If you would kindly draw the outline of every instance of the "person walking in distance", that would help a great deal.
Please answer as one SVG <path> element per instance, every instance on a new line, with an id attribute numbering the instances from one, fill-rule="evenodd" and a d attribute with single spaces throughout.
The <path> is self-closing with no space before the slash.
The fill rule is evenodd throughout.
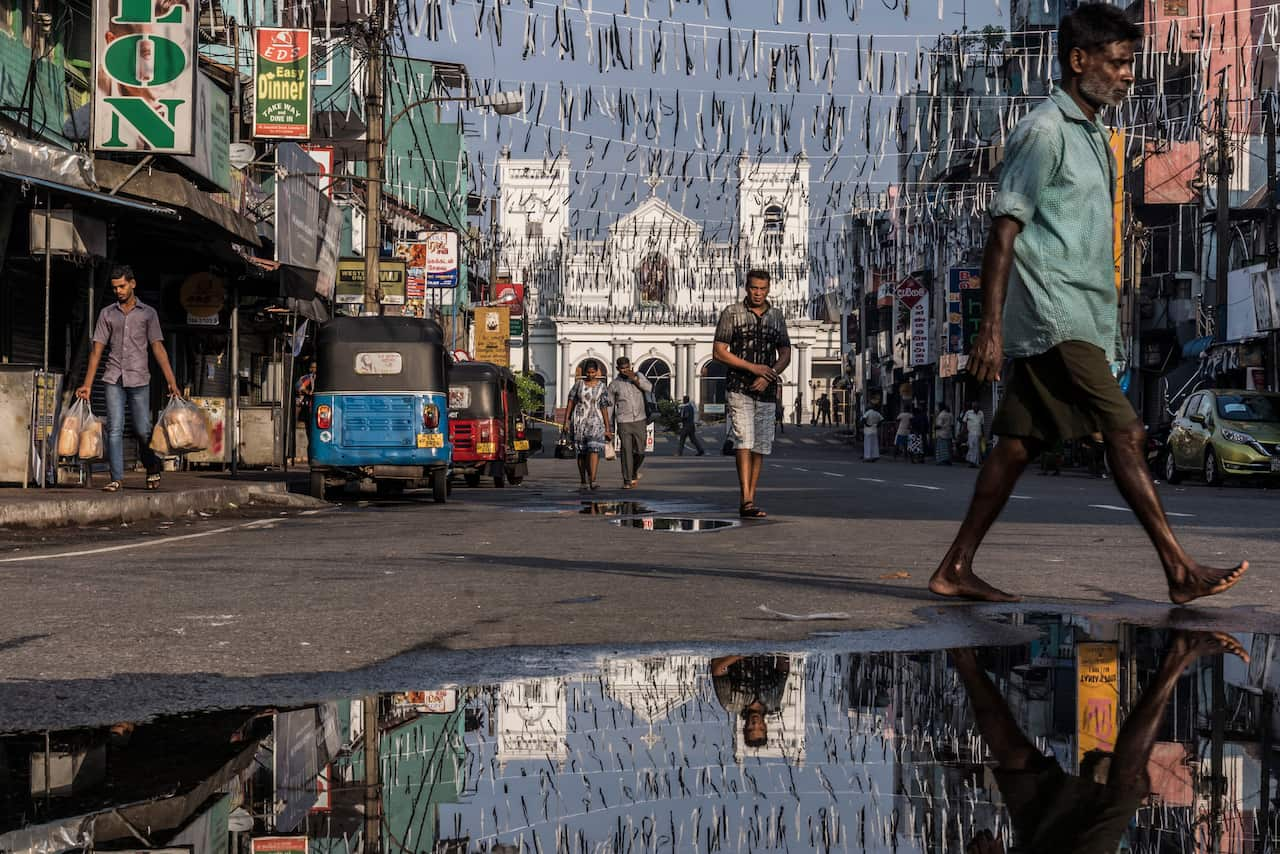
<path id="1" fill-rule="evenodd" d="M 864 447 L 863 462 L 873 462 L 879 459 L 880 454 L 879 435 L 879 428 L 884 419 L 880 412 L 869 403 L 862 417 L 864 441 Z"/>
<path id="2" fill-rule="evenodd" d="M 1114 285 L 1112 208 L 1116 167 L 1098 111 L 1121 103 L 1132 85 L 1134 52 L 1142 33 L 1116 6 L 1088 2 L 1063 19 L 1059 32 L 1059 59 L 1064 78 L 1047 100 L 1030 112 L 1009 135 L 998 188 L 990 206 L 991 226 L 982 264 L 983 318 L 966 367 L 980 384 L 999 379 L 1004 356 L 1013 358 L 1004 397 L 993 420 L 993 432 L 1000 438 L 978 477 L 968 512 L 956 537 L 928 584 L 939 595 L 991 601 L 1016 601 L 1013 596 L 981 580 L 972 569 L 974 556 L 1032 457 L 1059 439 L 1077 439 L 1101 431 L 1115 484 L 1152 541 L 1163 567 L 1170 599 L 1177 605 L 1229 589 L 1245 575 L 1247 561 L 1223 570 L 1194 562 L 1174 537 L 1146 467 L 1144 428 L 1109 369 L 1118 333 L 1117 293 Z"/>
<path id="3" fill-rule="evenodd" d="M 767 270 L 751 270 L 746 275 L 746 299 L 723 310 L 714 333 L 713 357 L 727 366 L 726 385 L 726 402 L 730 415 L 729 439 L 734 447 L 740 491 L 740 517 L 753 519 L 763 518 L 767 515 L 754 501 L 764 456 L 771 453 L 774 434 L 775 401 L 779 392 L 779 376 L 791 362 L 791 345 L 783 313 L 768 301 L 771 279 Z"/>
<path id="4" fill-rule="evenodd" d="M 830 426 L 831 422 L 831 401 L 829 395 L 825 393 L 820 396 L 818 403 L 819 415 L 821 424 L 825 426 Z"/>
<path id="5" fill-rule="evenodd" d="M 785 433 L 785 412 L 781 397 L 779 394 L 775 402 L 775 421 L 778 432 Z"/>
<path id="6" fill-rule="evenodd" d="M 804 407 L 803 402 L 803 395 L 798 393 L 795 399 L 794 408 L 794 423 L 797 427 L 801 425 Z"/>
<path id="7" fill-rule="evenodd" d="M 620 441 L 619 457 L 622 471 L 623 489 L 629 489 L 637 486 L 645 454 L 647 426 L 645 395 L 652 391 L 652 384 L 648 379 L 634 370 L 628 357 L 622 356 L 616 360 L 617 375 L 608 387 L 609 396 L 612 401 L 616 433 Z"/>
<path id="8" fill-rule="evenodd" d="M 962 420 L 966 442 L 966 460 L 971 468 L 977 468 L 982 460 L 982 445 L 985 434 L 985 417 L 976 398 L 971 404 L 970 408 L 963 413 Z"/>
<path id="9" fill-rule="evenodd" d="M 677 455 L 683 455 L 686 441 L 690 441 L 697 453 L 697 457 L 705 454 L 705 450 L 696 432 L 697 422 L 697 412 L 688 395 L 685 395 L 679 408 L 679 413 L 681 421 L 681 429 L 679 434 Z"/>
<path id="10" fill-rule="evenodd" d="M 567 408 L 561 432 L 570 435 L 577 448 L 577 461 L 582 489 L 598 490 L 598 468 L 600 456 L 604 453 L 606 444 L 613 441 L 614 435 L 611 426 L 613 420 L 609 412 L 613 404 L 601 374 L 601 365 L 595 358 L 588 358 L 581 364 L 581 377 L 571 388 L 567 397 Z"/>
<path id="11" fill-rule="evenodd" d="M 954 419 L 947 404 L 941 404 L 934 421 L 935 441 L 935 462 L 939 465 L 951 465 L 952 450 L 951 450 L 954 425 Z"/>
<path id="12" fill-rule="evenodd" d="M 895 460 L 900 452 L 906 459 L 910 460 L 909 447 L 910 424 L 912 413 L 908 404 L 904 402 L 900 411 L 896 418 L 897 430 L 896 428 L 893 456 Z"/>
<path id="13" fill-rule="evenodd" d="M 121 489 L 124 475 L 123 442 L 126 402 L 139 446 L 140 455 L 146 470 L 146 489 L 157 489 L 160 482 L 161 459 L 149 446 L 151 423 L 149 350 L 159 366 L 172 396 L 178 396 L 180 391 L 168 358 L 157 312 L 135 296 L 136 282 L 132 267 L 119 264 L 110 270 L 110 282 L 116 301 L 99 312 L 92 338 L 92 346 L 84 382 L 76 391 L 76 396 L 86 401 L 90 400 L 93 382 L 104 353 L 108 356 L 102 380 L 106 387 L 108 467 L 111 479 L 103 491 L 115 492 Z"/>

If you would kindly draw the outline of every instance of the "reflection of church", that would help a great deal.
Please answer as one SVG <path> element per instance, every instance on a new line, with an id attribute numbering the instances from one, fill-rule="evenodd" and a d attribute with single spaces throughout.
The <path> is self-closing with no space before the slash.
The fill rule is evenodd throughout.
<path id="1" fill-rule="evenodd" d="M 811 378 L 825 383 L 839 372 L 839 326 L 808 319 L 811 290 L 809 246 L 809 164 L 805 158 L 765 163 L 740 157 L 736 176 L 738 240 L 718 242 L 705 240 L 702 227 L 658 198 L 658 179 L 649 178 L 650 196 L 614 222 L 600 240 L 570 238 L 570 166 L 564 157 L 552 162 L 506 158 L 500 161 L 501 200 L 499 273 L 525 285 L 530 316 L 530 368 L 547 382 L 548 404 L 563 405 L 567 391 L 585 358 L 599 358 L 612 376 L 614 359 L 624 354 L 652 381 L 659 396 L 677 399 L 686 394 L 708 414 L 723 413 L 724 369 L 711 359 L 714 328 L 721 309 L 744 296 L 743 277 L 749 268 L 764 267 L 772 274 L 771 300 L 785 312 L 793 343 L 793 363 L 784 376 L 783 402 L 790 408 L 801 388 L 807 404 L 812 398 Z M 522 365 L 521 339 L 512 337 L 512 365 Z"/>

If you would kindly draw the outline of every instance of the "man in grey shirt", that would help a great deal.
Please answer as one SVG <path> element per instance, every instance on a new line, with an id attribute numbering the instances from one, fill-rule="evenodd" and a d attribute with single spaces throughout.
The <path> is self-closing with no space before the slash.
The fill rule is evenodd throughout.
<path id="1" fill-rule="evenodd" d="M 619 457 L 621 462 L 624 490 L 637 486 L 640 468 L 644 460 L 646 443 L 647 423 L 645 408 L 645 395 L 653 390 L 649 380 L 634 370 L 628 357 L 622 356 L 617 359 L 616 365 L 618 373 L 607 389 L 614 405 L 615 434 L 619 437 L 620 446 Z"/>
<path id="2" fill-rule="evenodd" d="M 149 351 L 155 358 L 165 378 L 171 395 L 177 396 L 180 392 L 164 346 L 158 315 L 154 309 L 138 300 L 135 294 L 136 282 L 132 269 L 125 264 L 111 268 L 110 279 L 116 302 L 106 307 L 99 313 L 92 338 L 93 344 L 84 382 L 76 391 L 77 397 L 87 401 L 104 352 L 108 355 L 102 380 L 106 386 L 108 463 L 111 479 L 103 491 L 114 492 L 121 488 L 123 479 L 123 434 L 126 399 L 139 445 L 141 458 L 147 470 L 146 485 L 148 489 L 159 488 L 161 460 L 149 446 L 151 426 Z"/>

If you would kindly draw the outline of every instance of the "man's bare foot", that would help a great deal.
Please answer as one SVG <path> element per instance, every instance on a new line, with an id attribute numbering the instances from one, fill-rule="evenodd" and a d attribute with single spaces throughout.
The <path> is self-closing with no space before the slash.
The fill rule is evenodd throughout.
<path id="1" fill-rule="evenodd" d="M 1187 569 L 1182 580 L 1169 586 L 1169 597 L 1173 603 L 1181 605 L 1202 597 L 1221 593 L 1232 587 L 1243 577 L 1249 566 L 1248 561 L 1243 561 L 1232 569 L 1216 569 L 1193 564 Z"/>
<path id="2" fill-rule="evenodd" d="M 1250 656 L 1235 638 L 1225 632 L 1192 630 L 1178 630 L 1173 633 L 1168 655 L 1172 657 L 1179 657 L 1186 662 L 1203 656 L 1225 653 L 1237 656 L 1247 664 L 1250 660 Z"/>
<path id="3" fill-rule="evenodd" d="M 987 583 L 978 577 L 967 567 L 958 566 L 956 562 L 946 561 L 932 576 L 928 585 L 931 592 L 942 596 L 990 602 L 1021 602 L 1020 597 L 1005 592 Z"/>

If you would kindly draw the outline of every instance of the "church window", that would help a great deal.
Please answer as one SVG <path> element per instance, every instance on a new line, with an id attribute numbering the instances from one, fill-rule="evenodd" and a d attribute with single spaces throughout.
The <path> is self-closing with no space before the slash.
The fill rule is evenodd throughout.
<path id="1" fill-rule="evenodd" d="M 636 272 L 640 305 L 662 305 L 667 303 L 669 295 L 670 263 L 660 252 L 652 252 L 643 259 Z"/>
<path id="2" fill-rule="evenodd" d="M 762 241 L 764 250 L 771 253 L 782 251 L 785 228 L 785 215 L 782 207 L 775 204 L 765 208 L 763 215 Z"/>
<path id="3" fill-rule="evenodd" d="M 543 235 L 542 224 L 541 220 L 531 216 L 526 220 L 525 236 L 527 240 L 532 240 L 541 239 Z"/>
<path id="4" fill-rule="evenodd" d="M 647 378 L 653 384 L 653 394 L 657 400 L 672 400 L 671 377 L 671 370 L 669 365 L 664 361 L 658 358 L 650 358 L 641 362 L 638 369 L 639 373 Z"/>

